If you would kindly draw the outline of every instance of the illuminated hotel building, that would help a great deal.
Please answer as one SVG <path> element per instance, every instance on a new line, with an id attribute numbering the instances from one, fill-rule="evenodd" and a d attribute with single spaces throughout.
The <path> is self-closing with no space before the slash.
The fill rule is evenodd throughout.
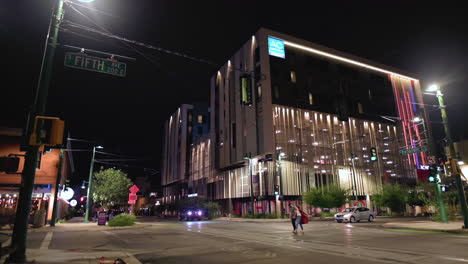
<path id="1" fill-rule="evenodd" d="M 301 198 L 302 194 L 309 189 L 334 184 L 338 184 L 350 190 L 350 195 L 360 200 L 369 201 L 380 186 L 385 183 L 415 184 L 417 178 L 415 170 L 426 163 L 426 153 L 422 152 L 406 155 L 398 154 L 401 149 L 412 149 L 426 143 L 422 127 L 412 121 L 415 117 L 428 118 L 423 106 L 419 80 L 399 70 L 266 29 L 262 28 L 241 47 L 211 79 L 210 120 L 209 147 L 204 149 L 204 154 L 191 155 L 190 164 L 200 164 L 196 157 L 204 157 L 209 163 L 203 163 L 209 173 L 197 175 L 197 180 L 209 184 L 210 194 L 206 197 L 221 202 L 227 210 L 240 214 L 249 213 L 251 190 L 255 199 L 255 213 L 275 212 L 274 186 L 279 184 L 284 203 Z M 252 158 L 252 179 L 249 170 L 249 160 L 244 159 L 248 152 Z M 372 147 L 377 151 L 377 160 L 372 162 L 370 157 Z M 279 163 L 278 155 L 284 155 Z"/>

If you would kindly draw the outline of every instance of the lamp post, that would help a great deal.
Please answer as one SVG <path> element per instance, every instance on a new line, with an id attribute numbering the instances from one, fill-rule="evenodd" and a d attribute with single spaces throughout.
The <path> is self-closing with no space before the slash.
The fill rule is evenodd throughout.
<path id="1" fill-rule="evenodd" d="M 277 162 L 278 170 L 279 184 L 280 194 L 279 192 L 279 197 L 281 197 L 280 202 L 280 213 L 282 219 L 284 217 L 283 202 L 283 197 L 282 176 L 282 159 L 285 155 L 284 151 L 280 153 L 277 153 Z"/>
<path id="2" fill-rule="evenodd" d="M 93 148 L 92 157 L 90 165 L 89 177 L 88 182 L 87 194 L 86 205 L 85 217 L 84 222 L 87 223 L 89 222 L 89 217 L 90 203 L 91 198 L 90 193 L 92 183 L 92 179 L 94 166 L 95 155 L 96 149 L 101 149 L 104 147 L 100 146 L 94 146 Z"/>
<path id="3" fill-rule="evenodd" d="M 436 92 L 436 97 L 437 95 L 443 125 L 449 147 L 450 160 L 456 159 L 456 153 L 453 141 L 451 137 L 450 129 L 448 123 L 448 119 L 443 99 L 443 95 L 440 88 L 437 84 L 431 84 L 427 90 L 429 92 Z M 462 228 L 468 228 L 468 210 L 466 200 L 466 198 L 463 187 L 460 174 L 455 172 L 454 176 L 456 185 L 457 186 L 458 196 L 460 203 L 462 212 L 464 219 L 464 224 Z"/>
<path id="4" fill-rule="evenodd" d="M 353 191 L 356 201 L 357 204 L 359 200 L 357 194 L 357 186 L 356 177 L 355 168 L 355 164 L 354 160 L 358 158 L 357 157 L 354 153 L 351 153 L 352 167 L 353 183 L 354 186 Z"/>
<path id="5" fill-rule="evenodd" d="M 435 181 L 436 185 L 436 191 L 437 199 L 439 204 L 441 217 L 443 223 L 447 223 L 448 221 L 445 205 L 443 201 L 439 175 L 437 175 L 437 180 Z M 429 155 L 434 156 L 435 156 L 435 152 L 433 148 L 431 143 L 431 139 L 428 136 L 428 131 L 427 131 L 425 123 L 424 118 L 416 117 L 412 120 L 412 122 L 417 123 L 419 123 L 423 125 L 424 135 L 427 141 L 429 151 Z"/>
<path id="6" fill-rule="evenodd" d="M 247 153 L 245 157 L 244 158 L 245 160 L 249 160 L 249 166 L 250 184 L 250 188 L 251 206 L 251 212 L 253 216 L 254 214 L 254 201 L 253 184 L 253 177 L 252 168 L 253 170 L 252 162 L 251 153 Z"/>

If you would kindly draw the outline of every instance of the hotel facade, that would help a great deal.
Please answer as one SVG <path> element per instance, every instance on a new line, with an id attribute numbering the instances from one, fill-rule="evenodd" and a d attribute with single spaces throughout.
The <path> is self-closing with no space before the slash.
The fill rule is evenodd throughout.
<path id="1" fill-rule="evenodd" d="M 188 149 L 189 182 L 194 186 L 207 185 L 198 196 L 221 202 L 226 211 L 240 214 L 249 213 L 253 199 L 255 213 L 273 213 L 280 209 L 277 203 L 283 202 L 283 208 L 290 200 L 299 200 L 308 189 L 337 184 L 349 190 L 353 198 L 369 206 L 373 195 L 385 183 L 415 184 L 417 180 L 416 170 L 428 164 L 426 152 L 400 155 L 400 150 L 425 146 L 430 134 L 412 120 L 416 117 L 428 118 L 423 105 L 419 80 L 399 70 L 283 34 L 262 28 L 241 47 L 211 79 L 210 118 L 209 132 L 202 141 L 195 142 Z M 280 188 L 280 197 L 274 195 L 275 185 Z M 188 189 L 189 194 L 196 190 Z"/>

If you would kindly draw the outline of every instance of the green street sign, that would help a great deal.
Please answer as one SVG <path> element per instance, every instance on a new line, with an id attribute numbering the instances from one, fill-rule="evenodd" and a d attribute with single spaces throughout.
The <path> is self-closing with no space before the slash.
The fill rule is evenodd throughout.
<path id="1" fill-rule="evenodd" d="M 124 63 L 109 59 L 105 59 L 91 56 L 81 53 L 72 53 L 66 52 L 65 57 L 64 66 L 81 69 L 103 73 L 108 74 L 125 77 L 126 73 L 126 64 Z"/>
<path id="2" fill-rule="evenodd" d="M 424 152 L 427 151 L 427 146 L 420 146 L 415 148 L 409 149 L 404 149 L 399 151 L 399 154 L 402 155 L 406 155 L 420 152 Z"/>

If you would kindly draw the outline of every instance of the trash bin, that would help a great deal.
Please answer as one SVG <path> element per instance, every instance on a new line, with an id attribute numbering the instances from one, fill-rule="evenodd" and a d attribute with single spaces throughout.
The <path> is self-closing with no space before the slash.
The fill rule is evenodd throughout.
<path id="1" fill-rule="evenodd" d="M 98 220 L 97 224 L 100 225 L 106 225 L 107 220 L 107 216 L 106 212 L 102 211 L 98 213 Z"/>

